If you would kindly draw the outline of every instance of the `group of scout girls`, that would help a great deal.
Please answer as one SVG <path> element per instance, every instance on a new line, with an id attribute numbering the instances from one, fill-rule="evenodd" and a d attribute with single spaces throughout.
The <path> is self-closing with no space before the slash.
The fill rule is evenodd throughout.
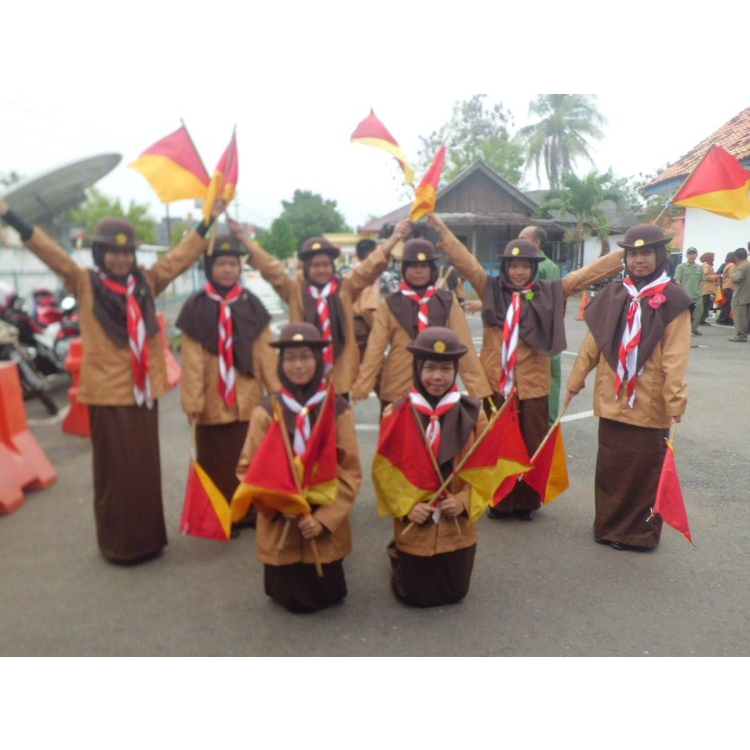
<path id="1" fill-rule="evenodd" d="M 229 234 L 217 236 L 209 254 L 205 222 L 148 270 L 135 266 L 136 231 L 123 219 L 103 219 L 93 237 L 94 270 L 80 269 L 67 253 L 37 227 L 31 227 L 0 198 L 0 218 L 18 231 L 25 244 L 60 276 L 79 302 L 84 353 L 78 399 L 91 409 L 95 515 L 100 551 L 112 563 L 134 564 L 157 556 L 166 544 L 159 463 L 157 405 L 168 387 L 153 298 L 203 254 L 207 284 L 186 302 L 176 323 L 182 331 L 182 405 L 195 432 L 198 461 L 229 500 L 274 428 L 281 431 L 292 463 L 304 469 L 317 421 L 326 408 L 334 410 L 329 435 L 336 447 L 335 496 L 303 513 L 289 513 L 259 502 L 243 522 L 254 525 L 267 595 L 290 611 L 315 611 L 347 596 L 342 560 L 351 550 L 350 510 L 363 479 L 350 400 L 366 398 L 378 382 L 383 418 L 408 412 L 418 425 L 424 448 L 446 487 L 436 504 L 419 503 L 394 519 L 394 541 L 388 546 L 394 594 L 402 601 L 421 608 L 459 602 L 468 592 L 477 538 L 469 486 L 452 471 L 486 426 L 488 410 L 517 395 L 521 433 L 531 456 L 546 434 L 549 420 L 550 359 L 565 349 L 564 305 L 566 297 L 624 270 L 624 282 L 609 285 L 585 310 L 589 330 L 568 382 L 568 401 L 583 388 L 586 375 L 595 368 L 594 409 L 600 420 L 595 492 L 595 540 L 618 549 L 648 550 L 659 544 L 659 520 L 645 521 L 653 504 L 668 428 L 684 414 L 687 397 L 685 374 L 690 343 L 690 299 L 666 274 L 668 238 L 655 225 L 639 225 L 627 230 L 621 248 L 560 279 L 539 279 L 539 266 L 545 257 L 531 238 L 510 241 L 500 256 L 500 275 L 492 278 L 435 213 L 426 221 L 458 274 L 469 282 L 482 300 L 483 346 L 477 357 L 463 310 L 452 292 L 439 288 L 436 246 L 424 238 L 408 239 L 412 224 L 403 220 L 380 246 L 361 247 L 358 266 L 340 278 L 333 264 L 340 251 L 323 238 L 307 239 L 299 253 L 300 271 L 290 278 L 283 264 L 247 237 L 238 223 L 228 219 Z M 288 305 L 290 323 L 273 342 L 264 305 L 239 282 L 245 260 L 258 270 Z M 490 516 L 530 520 L 542 502 L 537 492 L 521 480 Z M 363 300 L 392 261 L 392 251 L 402 240 L 401 287 L 377 303 Z M 459 373 L 469 396 L 459 394 L 456 382 Z M 219 201 L 214 218 L 225 208 Z"/>

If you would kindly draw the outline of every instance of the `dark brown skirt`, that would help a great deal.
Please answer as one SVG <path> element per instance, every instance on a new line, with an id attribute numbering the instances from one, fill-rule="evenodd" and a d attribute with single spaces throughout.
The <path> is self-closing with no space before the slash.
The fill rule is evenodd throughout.
<path id="1" fill-rule="evenodd" d="M 299 563 L 277 566 L 264 564 L 264 579 L 265 593 L 276 602 L 291 612 L 296 613 L 314 612 L 341 601 L 347 595 L 347 591 L 342 559 L 322 565 L 323 577 L 318 577 L 315 566 L 311 564 Z"/>
<path id="2" fill-rule="evenodd" d="M 245 421 L 239 421 L 226 424 L 214 425 L 196 425 L 196 450 L 198 463 L 211 478 L 229 503 L 239 482 L 236 476 L 236 470 L 241 451 L 247 435 L 249 422 Z"/>
<path id="3" fill-rule="evenodd" d="M 659 515 L 648 521 L 654 504 L 665 453 L 668 430 L 639 427 L 601 418 L 599 424 L 595 487 L 595 510 L 594 535 L 599 539 L 649 549 L 654 548 L 659 544 L 662 522 Z"/>
<path id="4" fill-rule="evenodd" d="M 476 545 L 450 552 L 427 557 L 413 555 L 396 549 L 392 541 L 388 548 L 392 569 L 391 586 L 397 598 L 404 603 L 417 607 L 429 607 L 453 604 L 462 600 L 468 593 L 476 549 Z"/>
<path id="5" fill-rule="evenodd" d="M 89 406 L 93 452 L 94 496 L 94 508 L 99 548 L 104 557 L 113 562 L 134 563 L 153 557 L 167 544 L 167 540 L 162 500 L 158 424 L 158 402 L 152 408 L 136 407 Z"/>
<path id="6" fill-rule="evenodd" d="M 520 430 L 530 458 L 541 443 L 549 429 L 549 401 L 547 396 L 538 398 L 519 400 L 519 416 Z M 501 502 L 497 507 L 500 512 L 510 512 L 514 510 L 538 510 L 541 506 L 541 496 L 523 480 L 516 483 L 514 488 Z"/>

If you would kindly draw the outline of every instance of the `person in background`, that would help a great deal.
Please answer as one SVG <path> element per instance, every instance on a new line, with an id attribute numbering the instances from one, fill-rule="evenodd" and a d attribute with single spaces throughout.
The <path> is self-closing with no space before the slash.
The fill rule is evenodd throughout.
<path id="1" fill-rule="evenodd" d="M 731 317 L 731 305 L 733 293 L 733 283 L 732 278 L 736 265 L 736 259 L 735 252 L 729 252 L 726 256 L 725 261 L 720 267 L 718 271 L 720 278 L 721 287 L 724 297 L 724 302 L 720 309 L 716 322 L 717 324 L 727 326 L 732 326 L 733 324 Z"/>
<path id="2" fill-rule="evenodd" d="M 696 248 L 690 247 L 686 253 L 686 261 L 678 265 L 675 271 L 674 282 L 682 286 L 695 305 L 693 314 L 692 335 L 702 335 L 698 329 L 703 313 L 703 299 L 701 291 L 701 285 L 704 281 L 703 268 L 696 263 L 698 252 Z"/>
<path id="3" fill-rule="evenodd" d="M 378 276 L 369 287 L 364 290 L 353 303 L 352 308 L 354 319 L 354 331 L 359 351 L 360 365 L 364 357 L 364 354 L 373 323 L 374 315 L 380 301 L 380 279 Z M 376 241 L 368 237 L 357 242 L 355 249 L 358 263 L 362 263 L 377 247 Z"/>
<path id="4" fill-rule="evenodd" d="M 712 252 L 704 252 L 700 257 L 704 279 L 701 285 L 701 290 L 703 305 L 703 312 L 700 325 L 707 326 L 711 325 L 707 318 L 713 307 L 713 302 L 718 286 L 718 277 L 714 269 L 715 254 Z"/>
<path id="5" fill-rule="evenodd" d="M 89 409 L 93 455 L 94 505 L 98 545 L 103 556 L 112 563 L 135 564 L 157 557 L 167 543 L 162 497 L 158 423 L 158 399 L 168 391 L 164 350 L 153 299 L 199 258 L 206 246 L 205 236 L 210 226 L 204 222 L 147 270 L 136 265 L 136 249 L 139 244 L 133 224 L 123 218 L 109 217 L 99 221 L 92 239 L 94 270 L 80 268 L 69 254 L 38 227 L 31 227 L 0 198 L 0 216 L 19 233 L 26 246 L 63 279 L 67 289 L 78 299 L 83 355 L 77 399 Z M 226 208 L 220 198 L 214 207 L 212 221 Z"/>
<path id="6" fill-rule="evenodd" d="M 747 250 L 743 248 L 739 248 L 734 252 L 737 263 L 732 276 L 734 287 L 732 299 L 732 313 L 735 330 L 735 336 L 728 340 L 734 342 L 746 342 L 750 323 L 750 263 Z"/>

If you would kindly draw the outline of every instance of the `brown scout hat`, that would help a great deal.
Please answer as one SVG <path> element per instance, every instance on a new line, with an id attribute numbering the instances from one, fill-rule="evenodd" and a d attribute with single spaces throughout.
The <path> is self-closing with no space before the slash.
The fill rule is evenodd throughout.
<path id="1" fill-rule="evenodd" d="M 314 237 L 305 241 L 304 245 L 298 253 L 298 259 L 305 261 L 309 260 L 314 256 L 320 254 L 326 254 L 333 260 L 340 255 L 340 250 L 323 237 Z"/>
<path id="2" fill-rule="evenodd" d="M 435 262 L 438 258 L 434 244 L 426 239 L 419 238 L 409 240 L 404 243 L 401 258 L 401 262 Z"/>
<path id="3" fill-rule="evenodd" d="M 271 343 L 271 346 L 280 349 L 295 346 L 307 346 L 314 349 L 324 349 L 330 342 L 323 340 L 319 331 L 313 324 L 303 322 L 287 324 L 282 330 L 278 341 Z"/>
<path id="4" fill-rule="evenodd" d="M 433 326 L 426 329 L 417 335 L 413 343 L 406 346 L 407 350 L 411 352 L 417 357 L 421 359 L 456 361 L 467 353 L 468 348 L 461 344 L 456 333 L 449 329 L 437 326 Z"/>
<path id="5" fill-rule="evenodd" d="M 657 248 L 668 244 L 672 237 L 665 237 L 664 232 L 661 228 L 653 224 L 638 224 L 627 230 L 622 241 L 618 241 L 618 245 L 623 248 L 628 249 Z"/>
<path id="6" fill-rule="evenodd" d="M 135 228 L 132 223 L 122 218 L 113 217 L 109 217 L 101 220 L 97 225 L 92 240 L 92 244 L 101 244 L 111 248 L 135 250 L 140 244 L 136 236 Z"/>
<path id="7" fill-rule="evenodd" d="M 544 259 L 536 244 L 530 240 L 522 239 L 515 239 L 506 244 L 504 251 L 499 257 L 502 260 L 510 260 L 517 259 L 540 262 Z"/>

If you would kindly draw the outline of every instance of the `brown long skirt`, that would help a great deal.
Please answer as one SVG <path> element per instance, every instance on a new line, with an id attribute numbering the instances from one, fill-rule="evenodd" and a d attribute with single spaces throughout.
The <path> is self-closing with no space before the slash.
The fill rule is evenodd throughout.
<path id="1" fill-rule="evenodd" d="M 413 555 L 397 549 L 392 541 L 388 548 L 388 552 L 392 567 L 391 586 L 397 598 L 404 603 L 423 608 L 457 603 L 463 599 L 468 593 L 476 549 L 476 544 L 455 551 L 433 555 L 428 557 Z"/>
<path id="2" fill-rule="evenodd" d="M 648 521 L 654 504 L 665 453 L 668 430 L 633 426 L 600 417 L 599 424 L 595 487 L 595 510 L 594 535 L 599 539 L 649 549 L 658 547 L 663 520 L 657 516 Z"/>
<path id="3" fill-rule="evenodd" d="M 229 503 L 239 482 L 235 474 L 241 451 L 247 435 L 249 422 L 245 421 L 239 421 L 226 424 L 212 425 L 196 425 L 196 445 L 197 461 L 211 478 Z"/>
<path id="4" fill-rule="evenodd" d="M 519 401 L 519 416 L 520 430 L 530 458 L 543 440 L 549 428 L 549 403 L 548 396 L 526 399 Z M 541 498 L 538 492 L 522 480 L 516 483 L 515 487 L 501 502 L 497 507 L 500 512 L 510 512 L 514 510 L 538 510 L 541 506 Z"/>
<path id="5" fill-rule="evenodd" d="M 94 508 L 99 548 L 103 556 L 113 562 L 132 563 L 151 558 L 160 552 L 167 543 L 162 497 L 158 427 L 158 402 L 151 409 L 135 406 L 118 407 L 108 406 L 89 406 L 93 452 Z"/>
<path id="6" fill-rule="evenodd" d="M 291 612 L 297 613 L 314 612 L 341 601 L 347 595 L 347 591 L 342 560 L 322 564 L 323 578 L 318 576 L 314 565 L 303 563 L 277 566 L 264 564 L 264 579 L 265 593 L 276 602 Z"/>

